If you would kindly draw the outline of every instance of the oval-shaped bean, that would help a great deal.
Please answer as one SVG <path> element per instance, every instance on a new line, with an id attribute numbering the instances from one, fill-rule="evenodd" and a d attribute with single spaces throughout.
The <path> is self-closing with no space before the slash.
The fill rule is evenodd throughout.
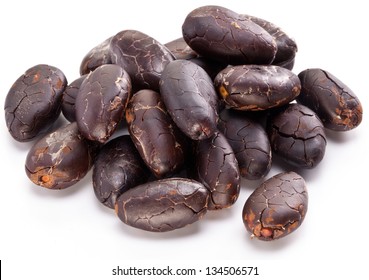
<path id="1" fill-rule="evenodd" d="M 157 178 L 171 175 L 178 171 L 184 164 L 185 152 L 184 145 L 181 144 L 183 135 L 180 132 L 169 115 L 160 97 L 160 94 L 152 90 L 145 89 L 139 91 L 134 94 L 128 104 L 126 112 L 126 118 L 129 132 L 133 141 L 143 160 Z"/>
<path id="2" fill-rule="evenodd" d="M 308 208 L 308 194 L 305 182 L 301 176 L 294 172 L 287 172 L 277 174 L 264 182 L 250 195 L 245 204 L 243 209 L 242 216 L 245 227 L 252 237 L 256 237 L 260 240 L 269 241 L 284 237 L 297 229 L 303 221 L 306 215 Z"/>
<path id="3" fill-rule="evenodd" d="M 68 121 L 72 122 L 76 121 L 75 110 L 76 112 L 75 105 L 75 101 L 80 88 L 82 83 L 87 76 L 88 75 L 83 75 L 75 80 L 66 87 L 64 93 L 63 91 L 62 104 L 62 112 L 64 116 Z"/>
<path id="4" fill-rule="evenodd" d="M 256 121 L 247 115 L 235 111 L 224 109 L 219 116 L 218 128 L 223 133 L 231 147 L 237 160 L 241 176 L 250 180 L 255 180 L 263 178 L 270 170 L 272 161 L 272 155 L 270 143 L 265 129 Z"/>
<path id="5" fill-rule="evenodd" d="M 165 45 L 175 58 L 176 59 L 189 59 L 198 57 L 198 55 L 195 51 L 190 48 L 186 42 L 183 37 L 181 37 L 176 39 L 165 44 Z"/>
<path id="6" fill-rule="evenodd" d="M 61 104 L 62 94 L 67 84 L 67 80 L 62 71 L 55 67 L 47 65 L 42 64 L 31 67 L 23 75 L 18 78 L 10 89 L 6 97 L 4 106 L 6 123 L 8 129 L 12 137 L 16 140 L 22 142 L 29 141 L 33 139 L 41 133 L 47 130 L 53 124 L 60 114 L 61 110 Z"/>
<path id="7" fill-rule="evenodd" d="M 77 124 L 74 122 L 60 128 L 38 140 L 30 150 L 27 156 L 25 166 L 26 174 L 33 183 L 49 189 L 64 189 L 73 185 L 84 177 L 92 165 L 93 161 L 94 150 L 96 146 L 90 143 L 82 136 L 78 130 Z"/>
<path id="8" fill-rule="evenodd" d="M 210 197 L 208 205 L 208 210 L 214 210 L 227 208 L 233 205 L 238 198 L 240 190 L 240 175 L 237 161 L 233 151 L 227 140 L 222 133 L 216 132 L 213 136 L 207 139 L 199 141 L 196 148 L 194 159 L 195 159 L 194 168 L 194 179 L 202 183 L 210 192 Z"/>
<path id="9" fill-rule="evenodd" d="M 300 104 L 293 103 L 288 105 L 277 113 L 272 115 L 268 121 L 267 131 L 273 152 L 279 155 L 285 161 L 298 167 L 307 168 L 313 168 L 319 164 L 324 157 L 326 144 L 326 138 L 323 125 L 319 118 L 312 110 Z"/>
<path id="10" fill-rule="evenodd" d="M 110 45 L 112 37 L 110 37 L 92 49 L 86 54 L 81 63 L 80 68 L 80 75 L 90 74 L 89 73 L 94 70 L 98 67 L 105 64 L 112 64 L 111 54 L 111 50 Z"/>
<path id="11" fill-rule="evenodd" d="M 243 18 L 241 20 L 239 14 L 226 8 L 218 6 L 203 6 L 194 10 L 188 14 L 182 26 L 182 31 L 184 39 L 190 47 L 202 56 L 217 60 L 225 63 L 234 65 L 245 64 L 270 64 L 274 59 L 277 49 L 276 43 L 271 35 L 261 27 L 250 20 Z"/>
<path id="12" fill-rule="evenodd" d="M 253 65 L 241 65 L 228 67 L 219 72 L 214 81 L 215 86 L 227 105 L 238 110 L 253 111 L 264 110 L 284 105 L 295 99 L 301 91 L 301 85 L 298 77 L 288 69 L 272 65 L 265 66 Z"/>
<path id="13" fill-rule="evenodd" d="M 210 78 L 202 68 L 194 63 L 186 60 L 178 60 L 170 62 L 164 70 L 160 82 L 160 91 L 162 99 L 170 115 L 180 130 L 190 138 L 194 140 L 198 140 L 211 137 L 217 130 L 216 125 L 218 116 L 217 109 L 219 106 L 219 101 L 212 82 Z"/>
<path id="14" fill-rule="evenodd" d="M 127 104 L 131 94 L 131 83 L 130 78 L 125 70 L 118 65 L 107 64 L 98 67 L 86 77 L 81 86 L 75 102 L 76 112 L 76 120 L 80 131 L 87 139 L 97 141 L 102 143 L 106 142 L 115 131 L 123 116 Z"/>
<path id="15" fill-rule="evenodd" d="M 111 41 L 112 57 L 113 63 L 120 65 L 127 71 L 131 78 L 134 91 L 141 89 L 151 89 L 157 91 L 159 90 L 159 82 L 161 74 L 165 67 L 169 62 L 174 60 L 174 57 L 166 47 L 153 38 L 141 32 L 134 30 L 125 30 L 116 34 Z"/>
<path id="16" fill-rule="evenodd" d="M 98 200 L 107 207 L 114 209 L 117 198 L 124 192 L 131 188 L 146 182 L 150 174 L 135 147 L 129 135 L 124 135 L 115 138 L 104 145 L 99 152 L 97 156 L 94 164 L 92 177 L 94 192 Z"/>
<path id="17" fill-rule="evenodd" d="M 209 195 L 208 190 L 200 183 L 193 180 L 181 178 L 171 178 L 151 182 L 137 186 L 125 192 L 118 197 L 115 207 L 115 210 L 119 218 L 126 224 L 143 230 L 155 232 L 164 232 L 178 229 L 195 222 L 202 218 L 207 211 L 207 206 Z"/>
<path id="18" fill-rule="evenodd" d="M 313 110 L 320 118 L 326 128 L 337 131 L 345 131 L 350 130 L 358 126 L 362 120 L 363 109 L 360 101 L 353 91 L 346 85 L 336 77 L 327 71 L 318 68 L 303 70 L 298 76 L 300 78 L 302 87 L 300 96 L 298 97 L 297 101 Z"/>
<path id="19" fill-rule="evenodd" d="M 268 32 L 272 36 L 275 41 L 277 45 L 277 51 L 273 60 L 272 64 L 277 65 L 284 65 L 289 67 L 287 69 L 291 70 L 293 68 L 294 60 L 297 50 L 298 50 L 296 42 L 284 32 L 281 28 L 270 22 L 264 19 L 253 16 L 247 15 L 240 15 L 240 19 L 244 18 L 252 21 L 260 26 Z M 287 62 L 293 62 L 291 63 L 285 63 Z"/>

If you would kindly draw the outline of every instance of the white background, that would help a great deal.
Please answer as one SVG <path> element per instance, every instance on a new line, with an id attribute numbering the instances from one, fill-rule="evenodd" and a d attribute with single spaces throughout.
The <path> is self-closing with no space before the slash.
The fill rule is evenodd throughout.
<path id="1" fill-rule="evenodd" d="M 299 48 L 294 70 L 296 74 L 307 68 L 319 67 L 329 71 L 346 83 L 359 96 L 364 108 L 364 120 L 358 128 L 344 133 L 327 132 L 328 143 L 324 160 L 315 169 L 298 171 L 306 180 L 309 192 L 309 208 L 305 221 L 299 229 L 288 237 L 272 242 L 264 242 L 250 239 L 244 228 L 241 217 L 242 208 L 247 197 L 260 182 L 243 182 L 240 198 L 231 209 L 215 212 L 209 212 L 202 221 L 180 230 L 166 233 L 150 233 L 131 228 L 121 223 L 112 210 L 101 205 L 94 196 L 91 180 L 91 172 L 80 182 L 67 190 L 53 191 L 34 186 L 25 175 L 24 166 L 26 154 L 33 143 L 19 143 L 12 139 L 6 128 L 4 116 L 0 124 L 0 167 L 1 173 L 0 196 L 0 258 L 3 262 L 4 279 L 52 279 L 73 278 L 77 275 L 88 277 L 98 275 L 107 279 L 115 265 L 167 264 L 171 261 L 186 267 L 217 264 L 232 265 L 257 263 L 264 270 L 263 275 L 275 275 L 274 279 L 295 279 L 298 273 L 300 279 L 323 276 L 359 276 L 366 272 L 364 260 L 368 249 L 368 203 L 369 197 L 368 174 L 368 122 L 366 111 L 369 107 L 368 79 L 368 15 L 363 1 L 224 1 L 69 1 L 26 1 L 13 0 L 0 2 L 0 104 L 4 104 L 5 96 L 15 80 L 29 68 L 42 62 L 61 68 L 70 82 L 78 77 L 81 60 L 90 49 L 109 37 L 124 29 L 137 29 L 164 43 L 181 36 L 181 26 L 185 17 L 192 9 L 205 4 L 221 5 L 239 12 L 264 18 L 282 27 L 297 43 Z M 289 167 L 276 161 L 267 178 Z M 218 279 L 237 279 L 224 277 Z"/>

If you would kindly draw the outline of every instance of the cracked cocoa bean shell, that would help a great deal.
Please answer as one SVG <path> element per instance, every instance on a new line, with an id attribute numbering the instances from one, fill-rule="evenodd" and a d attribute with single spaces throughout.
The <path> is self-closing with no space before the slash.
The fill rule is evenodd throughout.
<path id="1" fill-rule="evenodd" d="M 115 138 L 108 142 L 102 147 L 97 156 L 94 164 L 92 178 L 94 193 L 98 200 L 104 205 L 110 208 L 114 209 L 117 198 L 124 192 L 131 188 L 146 182 L 150 174 L 134 145 L 129 135 L 124 135 Z"/>
<path id="2" fill-rule="evenodd" d="M 125 192 L 119 196 L 115 205 L 116 214 L 123 223 L 143 230 L 155 232 L 164 232 L 178 229 L 195 222 L 202 218 L 207 211 L 207 206 L 209 193 L 205 186 L 198 182 L 193 180 L 181 178 L 171 178 L 151 182 L 137 186 Z"/>
<path id="3" fill-rule="evenodd" d="M 209 190 L 210 194 L 208 209 L 213 210 L 228 208 L 234 204 L 237 200 L 240 192 L 240 173 L 236 157 L 232 149 L 227 140 L 221 132 L 217 132 L 211 137 L 197 142 L 194 157 L 194 179 L 202 183 Z"/>
<path id="4" fill-rule="evenodd" d="M 346 131 L 357 127 L 362 122 L 363 109 L 360 101 L 353 91 L 349 87 L 336 77 L 329 72 L 318 68 L 314 68 L 312 69 L 307 69 L 299 73 L 298 77 L 300 78 L 302 87 L 300 96 L 297 99 L 298 102 L 308 107 L 317 113 L 326 128 L 337 131 Z"/>
<path id="5" fill-rule="evenodd" d="M 76 121 L 75 110 L 76 112 L 75 105 L 75 101 L 80 88 L 82 83 L 87 76 L 88 75 L 84 75 L 74 80 L 71 84 L 67 85 L 63 93 L 62 102 L 62 112 L 64 116 L 69 122 L 73 122 Z"/>
<path id="6" fill-rule="evenodd" d="M 267 241 L 275 240 L 284 237 L 293 232 L 302 224 L 308 209 L 308 194 L 305 182 L 301 176 L 294 172 L 284 172 L 276 175 L 267 180 L 254 190 L 245 203 L 242 214 L 243 221 L 246 229 L 252 236 L 260 240 Z"/>
<path id="7" fill-rule="evenodd" d="M 98 45 L 96 46 L 87 53 L 83 59 L 80 66 L 80 76 L 85 75 L 96 69 L 98 67 L 105 64 L 112 64 L 111 53 L 111 49 L 110 45 L 112 37 L 110 37 Z"/>
<path id="8" fill-rule="evenodd" d="M 223 133 L 231 147 L 237 160 L 240 171 L 240 175 L 245 178 L 251 180 L 255 180 L 263 178 L 268 173 L 271 168 L 272 160 L 272 155 L 271 146 L 266 131 L 262 125 L 248 115 L 240 112 L 227 109 L 224 109 L 219 116 L 218 126 L 219 130 Z"/>
<path id="9" fill-rule="evenodd" d="M 204 69 L 191 61 L 183 60 L 176 60 L 169 63 L 164 70 L 160 82 L 160 91 L 162 99 L 171 117 L 181 131 L 190 138 L 194 140 L 199 140 L 211 137 L 217 130 L 216 125 L 218 117 L 218 110 L 220 107 L 219 99 L 214 88 L 212 81 Z"/>
<path id="10" fill-rule="evenodd" d="M 11 135 L 15 140 L 22 142 L 30 141 L 48 129 L 56 120 L 60 114 L 61 110 L 61 104 L 62 94 L 67 84 L 67 80 L 62 71 L 55 67 L 43 64 L 39 64 L 30 68 L 23 75 L 18 78 L 10 89 L 6 97 L 4 105 L 6 124 Z"/>
<path id="11" fill-rule="evenodd" d="M 81 134 L 89 140 L 105 143 L 117 129 L 119 123 L 124 115 L 125 109 L 131 94 L 131 80 L 126 71 L 118 65 L 107 64 L 98 67 L 86 77 L 81 86 L 75 102 L 76 114 L 76 121 Z"/>
<path id="12" fill-rule="evenodd" d="M 161 99 L 160 94 L 152 90 L 146 89 L 138 91 L 134 94 L 128 104 L 126 112 L 126 119 L 128 126 L 129 133 L 135 145 L 146 165 L 157 178 L 163 178 L 175 174 L 183 166 L 185 158 L 185 145 L 183 145 L 183 138 L 185 137 L 179 130 L 168 113 L 164 104 Z"/>
<path id="13" fill-rule="evenodd" d="M 183 37 L 180 37 L 165 44 L 165 45 L 175 58 L 176 59 L 189 59 L 198 57 L 198 55 L 195 51 L 190 48 L 186 42 Z"/>
<path id="14" fill-rule="evenodd" d="M 295 166 L 302 168 L 314 168 L 320 163 L 324 156 L 327 142 L 323 125 L 318 116 L 309 108 L 300 104 L 293 103 L 288 105 L 272 114 L 269 118 L 267 124 L 267 131 L 273 152 L 280 156 L 285 161 Z"/>
<path id="15" fill-rule="evenodd" d="M 97 146 L 85 139 L 78 130 L 77 124 L 73 122 L 46 135 L 35 143 L 27 155 L 25 166 L 26 173 L 30 180 L 37 185 L 50 189 L 64 189 L 75 184 L 85 176 L 92 165 Z"/>
<path id="16" fill-rule="evenodd" d="M 133 87 L 135 92 L 141 89 L 151 89 L 157 91 L 159 90 L 159 82 L 161 74 L 167 64 L 175 59 L 172 53 L 162 44 L 148 35 L 136 30 L 125 30 L 118 33 L 113 37 L 111 42 L 112 58 L 112 62 L 123 67 L 131 77 Z"/>
<path id="17" fill-rule="evenodd" d="M 270 64 L 274 59 L 277 49 L 277 44 L 271 35 L 265 30 L 257 24 L 246 18 L 241 19 L 239 14 L 226 8 L 218 6 L 202 6 L 190 12 L 187 16 L 182 26 L 182 31 L 183 37 L 189 46 L 197 53 L 202 56 L 228 64 L 234 65 L 247 64 Z"/>
<path id="18" fill-rule="evenodd" d="M 277 45 L 277 51 L 274 59 L 272 63 L 274 65 L 284 65 L 284 67 L 290 70 L 293 68 L 294 63 L 294 59 L 296 55 L 297 50 L 298 50 L 296 42 L 289 36 L 279 27 L 272 23 L 264 19 L 258 17 L 247 15 L 240 15 L 240 19 L 244 18 L 252 21 L 260 26 L 264 29 L 272 36 L 275 41 Z"/>
<path id="19" fill-rule="evenodd" d="M 219 93 L 227 105 L 233 109 L 247 111 L 259 111 L 281 106 L 288 103 L 293 100 L 299 95 L 301 88 L 300 80 L 297 76 L 289 70 L 282 67 L 271 65 L 264 66 L 260 65 L 241 65 L 237 66 L 231 66 L 224 69 L 215 77 L 214 84 Z"/>

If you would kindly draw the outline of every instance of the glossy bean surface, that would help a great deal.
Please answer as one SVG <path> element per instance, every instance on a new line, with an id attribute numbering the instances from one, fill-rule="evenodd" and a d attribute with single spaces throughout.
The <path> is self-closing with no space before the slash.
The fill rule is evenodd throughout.
<path id="1" fill-rule="evenodd" d="M 207 211 L 207 206 L 209 194 L 207 189 L 200 183 L 193 180 L 180 178 L 172 178 L 168 179 L 164 179 L 143 184 L 131 189 L 119 196 L 115 206 L 115 210 L 119 218 L 126 224 L 143 230 L 157 232 L 164 232 L 178 229 L 195 222 L 202 218 Z"/>
<path id="2" fill-rule="evenodd" d="M 75 104 L 76 110 L 76 120 L 80 131 L 87 139 L 103 143 L 107 141 L 115 131 L 124 114 L 125 109 L 131 94 L 131 83 L 130 78 L 125 70 L 121 67 L 117 65 L 108 64 L 100 66 L 90 73 L 83 82 L 78 93 Z"/>
<path id="3" fill-rule="evenodd" d="M 238 198 L 240 190 L 240 175 L 237 161 L 233 151 L 227 140 L 222 133 L 216 132 L 213 136 L 207 139 L 199 141 L 196 148 L 194 159 L 194 168 L 195 166 L 194 178 L 205 185 L 210 192 L 210 197 L 208 207 L 209 210 L 213 210 L 227 208 L 233 205 Z"/>
<path id="4" fill-rule="evenodd" d="M 273 152 L 277 154 L 285 161 L 295 166 L 303 168 L 314 168 L 320 163 L 324 156 L 327 142 L 323 125 L 318 116 L 311 110 L 309 108 L 296 103 L 288 105 L 280 111 L 272 115 L 268 122 L 268 134 Z"/>
<path id="5" fill-rule="evenodd" d="M 284 237 L 296 230 L 302 224 L 308 209 L 308 194 L 305 182 L 301 176 L 294 172 L 287 172 L 278 174 L 263 182 L 249 197 L 244 206 L 242 214 L 243 221 L 247 231 L 254 237 L 260 240 L 269 241 Z"/>
<path id="6" fill-rule="evenodd" d="M 17 141 L 24 142 L 34 139 L 36 136 L 45 131 L 53 124 L 60 114 L 61 110 L 61 104 L 62 94 L 67 84 L 67 79 L 61 70 L 52 66 L 43 64 L 39 64 L 30 68 L 21 76 L 17 79 L 10 89 L 6 97 L 4 106 L 6 125 L 12 137 Z"/>
<path id="7" fill-rule="evenodd" d="M 258 17 L 247 15 L 240 15 L 240 19 L 244 18 L 252 21 L 260 26 L 264 29 L 272 36 L 275 41 L 277 45 L 277 51 L 274 59 L 272 63 L 274 65 L 284 65 L 288 62 L 293 62 L 296 55 L 297 50 L 298 50 L 296 42 L 289 36 L 279 27 L 272 23 L 264 19 Z M 294 63 L 289 63 L 287 69 L 292 70 Z"/>
<path id="8" fill-rule="evenodd" d="M 198 55 L 195 51 L 190 48 L 186 42 L 183 37 L 180 37 L 165 44 L 165 45 L 175 58 L 176 59 L 189 59 L 198 57 Z"/>
<path id="9" fill-rule="evenodd" d="M 185 40 L 190 47 L 202 56 L 217 60 L 225 63 L 234 65 L 245 64 L 270 64 L 274 59 L 277 49 L 276 43 L 272 36 L 260 26 L 250 20 L 243 18 L 241 21 L 239 14 L 226 8 L 218 6 L 202 6 L 190 12 L 187 16 L 182 26 L 182 33 Z"/>
<path id="10" fill-rule="evenodd" d="M 216 130 L 216 124 L 218 116 L 217 108 L 219 107 L 219 101 L 212 82 L 209 76 L 201 67 L 194 63 L 186 60 L 177 60 L 168 64 L 163 73 L 160 82 L 160 92 L 165 105 L 173 120 L 182 132 L 192 139 L 197 140 L 208 138 L 212 136 Z"/>
<path id="11" fill-rule="evenodd" d="M 33 183 L 49 189 L 64 189 L 73 185 L 83 178 L 87 173 L 93 163 L 94 145 L 88 142 L 81 134 L 78 130 L 77 124 L 74 122 L 58 129 L 51 133 L 46 135 L 35 143 L 28 153 L 25 165 L 26 174 Z"/>
<path id="12" fill-rule="evenodd" d="M 128 104 L 126 112 L 126 118 L 129 132 L 136 147 L 144 161 L 156 177 L 159 178 L 171 175 L 178 171 L 184 165 L 185 151 L 183 143 L 184 136 L 178 129 L 168 113 L 164 104 L 161 99 L 160 94 L 152 90 L 144 89 L 134 94 Z"/>
<path id="13" fill-rule="evenodd" d="M 221 112 L 219 117 L 218 128 L 223 133 L 235 154 L 240 171 L 241 176 L 250 180 L 256 180 L 264 177 L 270 170 L 272 162 L 272 155 L 270 143 L 266 131 L 258 122 L 247 115 L 226 109 Z"/>
<path id="14" fill-rule="evenodd" d="M 93 169 L 92 179 L 95 196 L 101 203 L 110 208 L 114 209 L 117 198 L 124 192 L 131 188 L 146 182 L 150 173 L 147 169 L 139 154 L 128 135 L 124 135 L 115 138 L 104 145 L 99 152 L 96 158 Z"/>
<path id="15" fill-rule="evenodd" d="M 236 110 L 253 111 L 265 110 L 275 107 L 281 106 L 288 103 L 296 98 L 300 92 L 301 86 L 299 79 L 294 73 L 287 69 L 273 65 L 269 66 L 253 65 L 242 65 L 238 66 L 231 66 L 226 68 L 219 72 L 214 81 L 215 86 L 227 105 Z"/>
<path id="16" fill-rule="evenodd" d="M 62 112 L 64 116 L 68 121 L 72 122 L 76 121 L 75 105 L 75 101 L 81 85 L 84 80 L 87 76 L 88 75 L 83 75 L 75 80 L 67 86 L 66 87 L 64 93 L 63 91 L 62 104 Z"/>
<path id="17" fill-rule="evenodd" d="M 113 51 L 112 58 L 113 63 L 122 66 L 130 76 L 132 80 L 132 84 L 135 91 L 142 89 L 150 89 L 158 91 L 160 77 L 165 67 L 169 62 L 174 60 L 174 57 L 170 51 L 162 44 L 150 36 L 139 31 L 135 30 L 125 30 L 116 34 L 113 38 L 111 43 L 112 53 Z"/>
<path id="18" fill-rule="evenodd" d="M 96 69 L 98 67 L 105 64 L 110 64 L 112 63 L 111 54 L 111 49 L 110 45 L 112 37 L 110 37 L 98 45 L 93 48 L 86 54 L 81 63 L 80 68 L 80 76 L 85 75 Z"/>
<path id="19" fill-rule="evenodd" d="M 363 109 L 360 101 L 354 92 L 349 87 L 336 77 L 329 72 L 318 68 L 304 70 L 298 75 L 302 84 L 301 95 L 297 98 L 298 102 L 308 107 L 317 113 L 326 128 L 337 131 L 345 131 L 350 130 L 358 126 L 362 122 Z"/>

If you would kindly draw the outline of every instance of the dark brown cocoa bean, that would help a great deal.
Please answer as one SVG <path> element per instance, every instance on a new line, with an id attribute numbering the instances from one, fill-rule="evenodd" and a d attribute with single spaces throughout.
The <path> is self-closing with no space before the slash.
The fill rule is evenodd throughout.
<path id="1" fill-rule="evenodd" d="M 308 194 L 304 179 L 295 172 L 287 172 L 278 174 L 263 182 L 249 197 L 244 206 L 242 214 L 243 221 L 247 231 L 253 236 L 260 240 L 269 241 L 284 237 L 294 231 L 300 226 L 304 219 L 308 209 Z"/>
<path id="2" fill-rule="evenodd" d="M 295 99 L 300 92 L 301 87 L 299 79 L 296 75 L 289 70 L 284 68 L 272 65 L 267 66 L 253 65 L 241 65 L 228 67 L 219 72 L 214 81 L 215 86 L 227 105 L 234 109 L 253 111 L 264 110 L 284 105 Z"/>
<path id="3" fill-rule="evenodd" d="M 174 174 L 183 166 L 185 155 L 185 145 L 182 144 L 184 135 L 179 130 L 167 112 L 165 106 L 160 97 L 159 93 L 148 89 L 143 89 L 134 94 L 128 104 L 126 112 L 126 118 L 129 132 L 133 141 L 143 160 L 156 177 L 160 178 Z"/>
<path id="4" fill-rule="evenodd" d="M 62 94 L 67 84 L 67 80 L 63 73 L 57 67 L 41 64 L 30 68 L 23 75 L 18 78 L 9 91 L 6 97 L 4 104 L 6 124 L 10 133 L 15 140 L 22 142 L 29 141 L 33 139 L 41 133 L 46 131 L 53 124 L 60 114 L 61 110 L 61 104 Z"/>
<path id="5" fill-rule="evenodd" d="M 302 71 L 298 76 L 300 78 L 302 87 L 301 94 L 297 99 L 297 101 L 313 110 L 320 118 L 326 128 L 337 131 L 345 131 L 350 130 L 358 126 L 362 122 L 363 109 L 360 101 L 353 91 L 346 85 L 336 77 L 327 71 L 316 68 Z"/>
<path id="6" fill-rule="evenodd" d="M 164 232 L 178 229 L 195 222 L 202 218 L 207 211 L 207 206 L 209 195 L 208 190 L 200 183 L 194 180 L 179 178 L 171 178 L 151 182 L 137 186 L 123 193 L 118 199 L 115 206 L 115 210 L 119 218 L 126 224 L 143 230 L 157 232 Z"/>
<path id="7" fill-rule="evenodd" d="M 239 14 L 226 8 L 218 6 L 203 6 L 194 10 L 188 14 L 182 26 L 182 31 L 184 39 L 191 48 L 200 55 L 212 59 L 225 63 L 234 65 L 245 64 L 270 64 L 274 59 L 277 49 L 276 43 L 271 35 L 261 27 L 250 20 L 246 19 L 240 20 Z"/>

